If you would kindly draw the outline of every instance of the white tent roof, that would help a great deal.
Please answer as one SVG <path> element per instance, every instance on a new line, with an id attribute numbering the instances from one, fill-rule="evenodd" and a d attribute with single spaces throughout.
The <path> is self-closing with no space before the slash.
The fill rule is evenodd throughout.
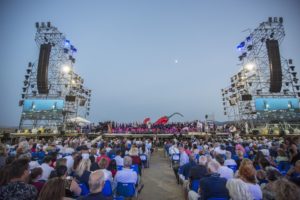
<path id="1" fill-rule="evenodd" d="M 85 119 L 81 117 L 77 117 L 69 119 L 68 118 L 68 122 L 76 123 L 80 125 L 90 124 L 91 122 L 86 119 Z"/>

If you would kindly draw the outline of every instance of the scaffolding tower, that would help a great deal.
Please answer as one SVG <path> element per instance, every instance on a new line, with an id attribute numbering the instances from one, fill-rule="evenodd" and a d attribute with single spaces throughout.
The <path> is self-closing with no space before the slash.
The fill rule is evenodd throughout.
<path id="1" fill-rule="evenodd" d="M 24 84 L 22 88 L 21 100 L 18 102 L 22 109 L 19 126 L 19 129 L 36 129 L 41 127 L 50 130 L 65 130 L 70 120 L 79 116 L 86 119 L 89 114 L 91 97 L 91 90 L 84 86 L 84 79 L 74 71 L 74 66 L 75 60 L 74 56 L 77 50 L 71 42 L 66 39 L 65 35 L 49 22 L 37 22 L 35 25 L 36 29 L 35 40 L 37 46 L 40 51 L 39 58 L 38 60 L 29 63 L 26 69 Z M 48 49 L 48 55 L 45 49 L 45 45 Z"/>
<path id="2" fill-rule="evenodd" d="M 286 59 L 280 55 L 279 50 L 285 35 L 282 17 L 269 17 L 267 21 L 260 23 L 258 27 L 253 30 L 237 47 L 239 54 L 239 64 L 240 70 L 230 78 L 230 85 L 221 90 L 224 109 L 224 115 L 227 115 L 229 120 L 242 124 L 249 121 L 251 125 L 258 122 L 271 122 L 272 120 L 287 121 L 300 119 L 298 110 L 293 108 L 299 108 L 300 87 L 298 83 L 297 73 L 291 59 Z M 258 110 L 258 101 L 261 100 L 265 103 L 264 99 L 284 99 L 288 102 L 287 109 L 283 110 L 273 110 L 269 109 L 270 105 L 266 102 L 263 110 Z M 296 106 L 289 101 L 289 98 L 293 100 L 297 99 Z M 279 68 L 274 64 L 277 59 Z"/>

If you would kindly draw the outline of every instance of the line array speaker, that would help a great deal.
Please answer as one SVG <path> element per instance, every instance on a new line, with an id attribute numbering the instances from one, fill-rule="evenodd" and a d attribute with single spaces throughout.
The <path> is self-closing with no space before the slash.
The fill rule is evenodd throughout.
<path id="1" fill-rule="evenodd" d="M 48 94 L 49 90 L 48 89 L 48 71 L 49 61 L 51 50 L 51 45 L 49 44 L 41 44 L 40 49 L 39 60 L 38 64 L 37 81 L 37 86 L 39 94 Z"/>
<path id="2" fill-rule="evenodd" d="M 69 95 L 68 94 L 65 98 L 66 101 L 71 102 L 75 102 L 76 98 L 76 96 Z"/>
<path id="3" fill-rule="evenodd" d="M 247 94 L 240 96 L 242 97 L 242 101 L 251 101 L 252 100 L 252 96 L 253 95 Z"/>
<path id="4" fill-rule="evenodd" d="M 266 44 L 268 55 L 269 60 L 270 76 L 270 87 L 269 91 L 273 93 L 277 93 L 281 91 L 282 85 L 282 72 L 280 54 L 279 49 L 278 40 L 266 40 Z"/>

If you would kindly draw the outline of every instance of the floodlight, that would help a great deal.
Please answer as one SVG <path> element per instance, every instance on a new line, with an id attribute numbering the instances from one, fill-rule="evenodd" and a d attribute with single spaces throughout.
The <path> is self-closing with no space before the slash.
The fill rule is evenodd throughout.
<path id="1" fill-rule="evenodd" d="M 65 65 L 62 67 L 62 71 L 67 74 L 71 71 L 71 67 L 67 65 Z"/>
<path id="2" fill-rule="evenodd" d="M 248 71 L 253 71 L 253 70 L 255 67 L 256 66 L 252 63 L 249 63 L 245 65 L 245 69 Z"/>

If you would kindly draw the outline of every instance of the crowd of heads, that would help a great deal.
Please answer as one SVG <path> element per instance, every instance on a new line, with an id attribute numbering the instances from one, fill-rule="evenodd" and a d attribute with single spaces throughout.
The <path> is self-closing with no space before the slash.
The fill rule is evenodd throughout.
<path id="1" fill-rule="evenodd" d="M 89 194 L 101 193 L 105 181 L 110 181 L 113 190 L 118 182 L 118 178 L 117 163 L 124 168 L 131 168 L 132 164 L 136 164 L 140 170 L 138 173 L 131 170 L 127 173 L 136 173 L 136 178 L 142 174 L 141 170 L 145 164 L 140 159 L 140 154 L 150 156 L 152 147 L 152 141 L 148 139 L 120 139 L 116 138 L 112 139 L 103 139 L 100 137 L 93 140 L 83 137 L 66 138 L 40 139 L 29 139 L 21 138 L 13 143 L 0 144 L 0 199 L 34 199 L 45 200 L 43 199 L 82 198 Z M 83 192 L 87 187 L 88 193 Z M 137 179 L 134 184 L 138 185 Z"/>
<path id="2" fill-rule="evenodd" d="M 219 197 L 235 199 L 281 199 L 300 199 L 300 136 L 283 138 L 283 137 L 266 138 L 264 137 L 241 137 L 237 135 L 234 137 L 220 137 L 214 136 L 202 139 L 193 138 L 189 139 L 174 139 L 165 141 L 164 146 L 166 154 L 170 159 L 178 183 L 181 182 L 188 194 L 189 199 L 197 199 L 200 197 L 207 200 L 207 195 L 216 195 L 209 197 Z M 200 181 L 199 191 L 192 191 L 192 184 L 195 180 Z M 215 185 L 207 188 L 211 180 Z M 181 158 L 174 160 L 176 153 Z"/>

